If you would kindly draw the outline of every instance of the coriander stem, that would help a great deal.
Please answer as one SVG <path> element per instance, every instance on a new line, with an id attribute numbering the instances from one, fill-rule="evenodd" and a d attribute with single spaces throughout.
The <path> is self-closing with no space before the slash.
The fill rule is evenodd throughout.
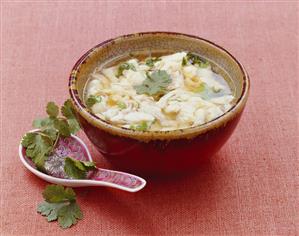
<path id="1" fill-rule="evenodd" d="M 59 131 L 57 135 L 57 136 L 52 148 L 51 153 L 53 152 L 57 144 L 60 137 Z"/>
<path id="2" fill-rule="evenodd" d="M 47 135 L 39 131 L 37 131 L 33 133 L 36 133 L 44 137 L 45 137 L 51 141 L 52 141 L 50 137 Z"/>

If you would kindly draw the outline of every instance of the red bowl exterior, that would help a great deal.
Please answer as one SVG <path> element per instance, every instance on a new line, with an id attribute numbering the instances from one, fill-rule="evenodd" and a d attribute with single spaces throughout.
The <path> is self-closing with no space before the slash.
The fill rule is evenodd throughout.
<path id="1" fill-rule="evenodd" d="M 143 175 L 162 175 L 177 174 L 187 172 L 197 168 L 203 162 L 207 160 L 217 152 L 229 138 L 237 125 L 240 119 L 242 111 L 226 124 L 213 130 L 190 139 L 164 140 L 156 140 L 147 142 L 139 141 L 135 139 L 127 138 L 113 135 L 95 127 L 86 121 L 83 117 L 78 114 L 79 121 L 84 131 L 89 138 L 91 142 L 95 145 L 97 149 L 112 165 L 120 170 Z"/>

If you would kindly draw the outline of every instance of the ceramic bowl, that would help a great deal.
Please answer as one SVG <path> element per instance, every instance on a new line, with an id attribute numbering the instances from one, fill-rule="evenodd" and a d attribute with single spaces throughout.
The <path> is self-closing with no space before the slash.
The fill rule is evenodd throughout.
<path id="1" fill-rule="evenodd" d="M 143 175 L 161 175 L 187 172 L 200 166 L 202 162 L 209 159 L 221 148 L 231 135 L 238 124 L 246 103 L 249 91 L 249 78 L 243 66 L 225 49 L 207 40 L 194 36 L 179 33 L 161 32 L 147 32 L 122 36 L 102 42 L 85 53 L 74 66 L 69 79 L 69 92 L 80 124 L 89 139 L 106 159 L 117 169 Z M 82 101 L 83 91 L 89 74 L 93 71 L 95 67 L 122 55 L 143 50 L 152 50 L 188 51 L 194 52 L 212 61 L 227 72 L 230 78 L 229 83 L 236 97 L 236 103 L 231 109 L 220 117 L 205 124 L 190 128 L 171 131 L 136 131 L 115 126 L 89 112 Z"/>

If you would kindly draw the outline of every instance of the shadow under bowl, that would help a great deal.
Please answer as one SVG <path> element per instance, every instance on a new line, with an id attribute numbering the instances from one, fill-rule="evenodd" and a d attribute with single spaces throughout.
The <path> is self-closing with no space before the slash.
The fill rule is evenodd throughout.
<path id="1" fill-rule="evenodd" d="M 144 176 L 178 174 L 195 169 L 215 154 L 224 144 L 232 134 L 240 119 L 248 97 L 249 89 L 249 78 L 243 66 L 226 50 L 207 40 L 194 36 L 179 33 L 161 32 L 147 32 L 122 36 L 104 42 L 92 48 L 80 58 L 73 68 L 69 80 L 69 92 L 80 124 L 89 139 L 109 162 L 116 168 L 123 171 L 127 171 Z M 230 81 L 227 81 L 231 87 L 236 98 L 234 106 L 226 113 L 214 120 L 202 125 L 190 128 L 171 131 L 136 131 L 115 126 L 97 117 L 87 110 L 83 102 L 84 87 L 90 74 L 95 68 L 123 55 L 144 50 L 157 51 L 163 50 L 195 52 L 215 64 L 229 75 Z"/>

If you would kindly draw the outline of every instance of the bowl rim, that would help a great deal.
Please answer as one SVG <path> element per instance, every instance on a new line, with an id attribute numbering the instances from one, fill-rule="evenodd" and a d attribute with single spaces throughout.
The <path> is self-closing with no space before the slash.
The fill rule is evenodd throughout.
<path id="1" fill-rule="evenodd" d="M 153 31 L 151 32 L 144 32 L 122 35 L 102 42 L 94 46 L 80 57 L 73 67 L 69 79 L 69 92 L 74 109 L 89 123 L 94 126 L 113 135 L 129 138 L 136 139 L 140 141 L 163 140 L 172 140 L 185 138 L 190 139 L 225 125 L 228 122 L 242 112 L 248 98 L 250 83 L 249 76 L 244 67 L 231 53 L 222 47 L 206 39 L 196 36 L 184 33 L 160 31 Z M 202 41 L 211 45 L 229 56 L 239 67 L 243 75 L 242 79 L 243 81 L 243 89 L 240 97 L 230 109 L 220 116 L 206 123 L 197 126 L 181 129 L 165 131 L 139 131 L 116 126 L 103 119 L 98 117 L 89 111 L 79 96 L 76 86 L 77 74 L 81 65 L 85 63 L 86 60 L 92 52 L 99 48 L 106 46 L 112 43 L 134 37 L 141 37 L 145 35 L 169 35 L 188 38 L 190 39 Z"/>

